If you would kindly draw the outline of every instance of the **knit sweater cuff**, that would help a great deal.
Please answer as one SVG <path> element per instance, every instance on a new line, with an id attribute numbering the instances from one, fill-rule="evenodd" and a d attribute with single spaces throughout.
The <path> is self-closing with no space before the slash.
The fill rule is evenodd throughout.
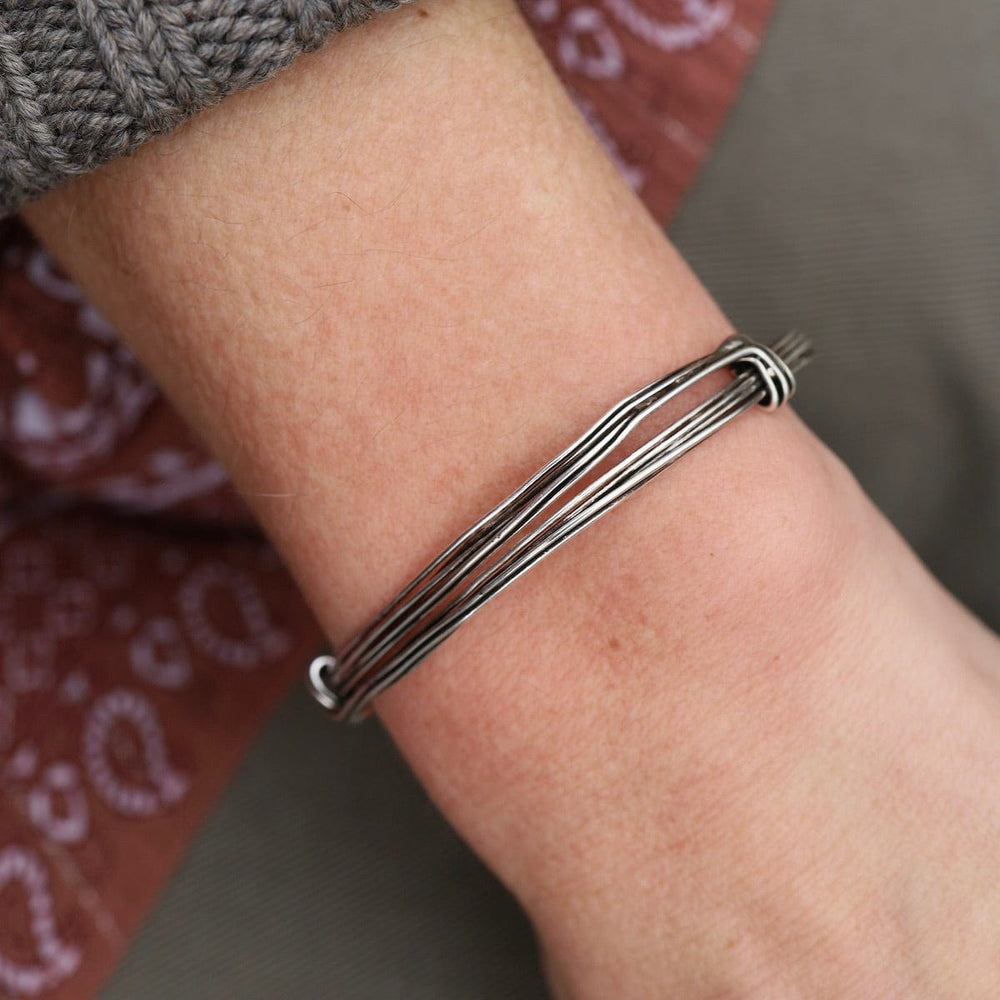
<path id="1" fill-rule="evenodd" d="M 376 12 L 393 9 L 407 0 L 0 0 L 0 218 L 70 177 L 135 149 L 150 137 L 168 131 L 191 114 L 219 101 L 223 96 L 261 82 L 292 61 L 298 53 L 318 47 L 328 35 L 363 21 Z"/>

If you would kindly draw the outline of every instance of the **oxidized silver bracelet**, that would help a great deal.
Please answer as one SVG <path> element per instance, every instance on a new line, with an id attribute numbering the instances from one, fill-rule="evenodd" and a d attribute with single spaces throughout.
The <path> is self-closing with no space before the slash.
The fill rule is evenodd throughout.
<path id="1" fill-rule="evenodd" d="M 625 398 L 581 437 L 456 540 L 398 594 L 340 656 L 322 655 L 313 661 L 307 674 L 312 695 L 335 719 L 357 721 L 369 714 L 372 700 L 411 671 L 470 616 L 546 556 L 611 509 L 713 433 L 757 404 L 772 411 L 787 401 L 795 392 L 795 374 L 812 355 L 807 339 L 791 333 L 768 347 L 739 336 L 726 341 L 713 353 L 683 367 Z M 707 398 L 550 512 L 551 506 L 599 465 L 646 417 L 702 379 L 720 369 L 729 369 L 735 377 L 728 385 Z"/>

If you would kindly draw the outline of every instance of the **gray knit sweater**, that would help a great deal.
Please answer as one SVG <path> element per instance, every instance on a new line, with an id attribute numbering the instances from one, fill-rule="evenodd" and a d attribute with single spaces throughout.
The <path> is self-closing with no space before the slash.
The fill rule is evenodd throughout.
<path id="1" fill-rule="evenodd" d="M 136 148 L 149 137 L 169 130 L 187 116 L 220 100 L 225 94 L 257 84 L 290 62 L 297 53 L 318 47 L 329 34 L 360 22 L 375 12 L 397 8 L 404 0 L 0 0 L 0 218 L 69 177 Z"/>

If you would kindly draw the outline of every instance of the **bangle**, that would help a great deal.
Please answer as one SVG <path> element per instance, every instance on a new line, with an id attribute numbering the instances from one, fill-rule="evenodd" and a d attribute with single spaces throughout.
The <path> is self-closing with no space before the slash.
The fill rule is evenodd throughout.
<path id="1" fill-rule="evenodd" d="M 357 721 L 369 715 L 372 700 L 411 671 L 474 613 L 542 559 L 615 506 L 724 425 L 758 404 L 769 410 L 777 409 L 795 393 L 795 374 L 812 356 L 807 339 L 790 333 L 768 347 L 739 336 L 726 341 L 716 351 L 665 376 L 625 398 L 575 442 L 451 544 L 385 607 L 375 621 L 352 641 L 341 657 L 329 654 L 315 658 L 307 671 L 312 696 L 337 720 Z M 578 484 L 644 420 L 660 407 L 707 376 L 726 368 L 735 376 L 726 386 L 708 397 L 550 512 L 553 503 Z"/>

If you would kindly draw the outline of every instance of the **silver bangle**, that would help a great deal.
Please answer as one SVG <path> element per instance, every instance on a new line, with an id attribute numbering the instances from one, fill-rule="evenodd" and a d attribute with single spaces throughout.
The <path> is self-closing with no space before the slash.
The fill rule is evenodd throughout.
<path id="1" fill-rule="evenodd" d="M 369 714 L 371 701 L 417 666 L 476 611 L 559 546 L 607 512 L 721 427 L 757 404 L 772 411 L 790 399 L 796 388 L 795 374 L 812 356 L 807 339 L 790 333 L 768 347 L 739 336 L 726 341 L 715 352 L 649 384 L 617 404 L 587 432 L 450 545 L 385 607 L 375 621 L 353 640 L 342 656 L 320 655 L 309 665 L 308 680 L 312 696 L 337 720 L 357 721 Z M 735 378 L 543 517 L 545 511 L 598 465 L 649 415 L 703 378 L 727 367 Z"/>

